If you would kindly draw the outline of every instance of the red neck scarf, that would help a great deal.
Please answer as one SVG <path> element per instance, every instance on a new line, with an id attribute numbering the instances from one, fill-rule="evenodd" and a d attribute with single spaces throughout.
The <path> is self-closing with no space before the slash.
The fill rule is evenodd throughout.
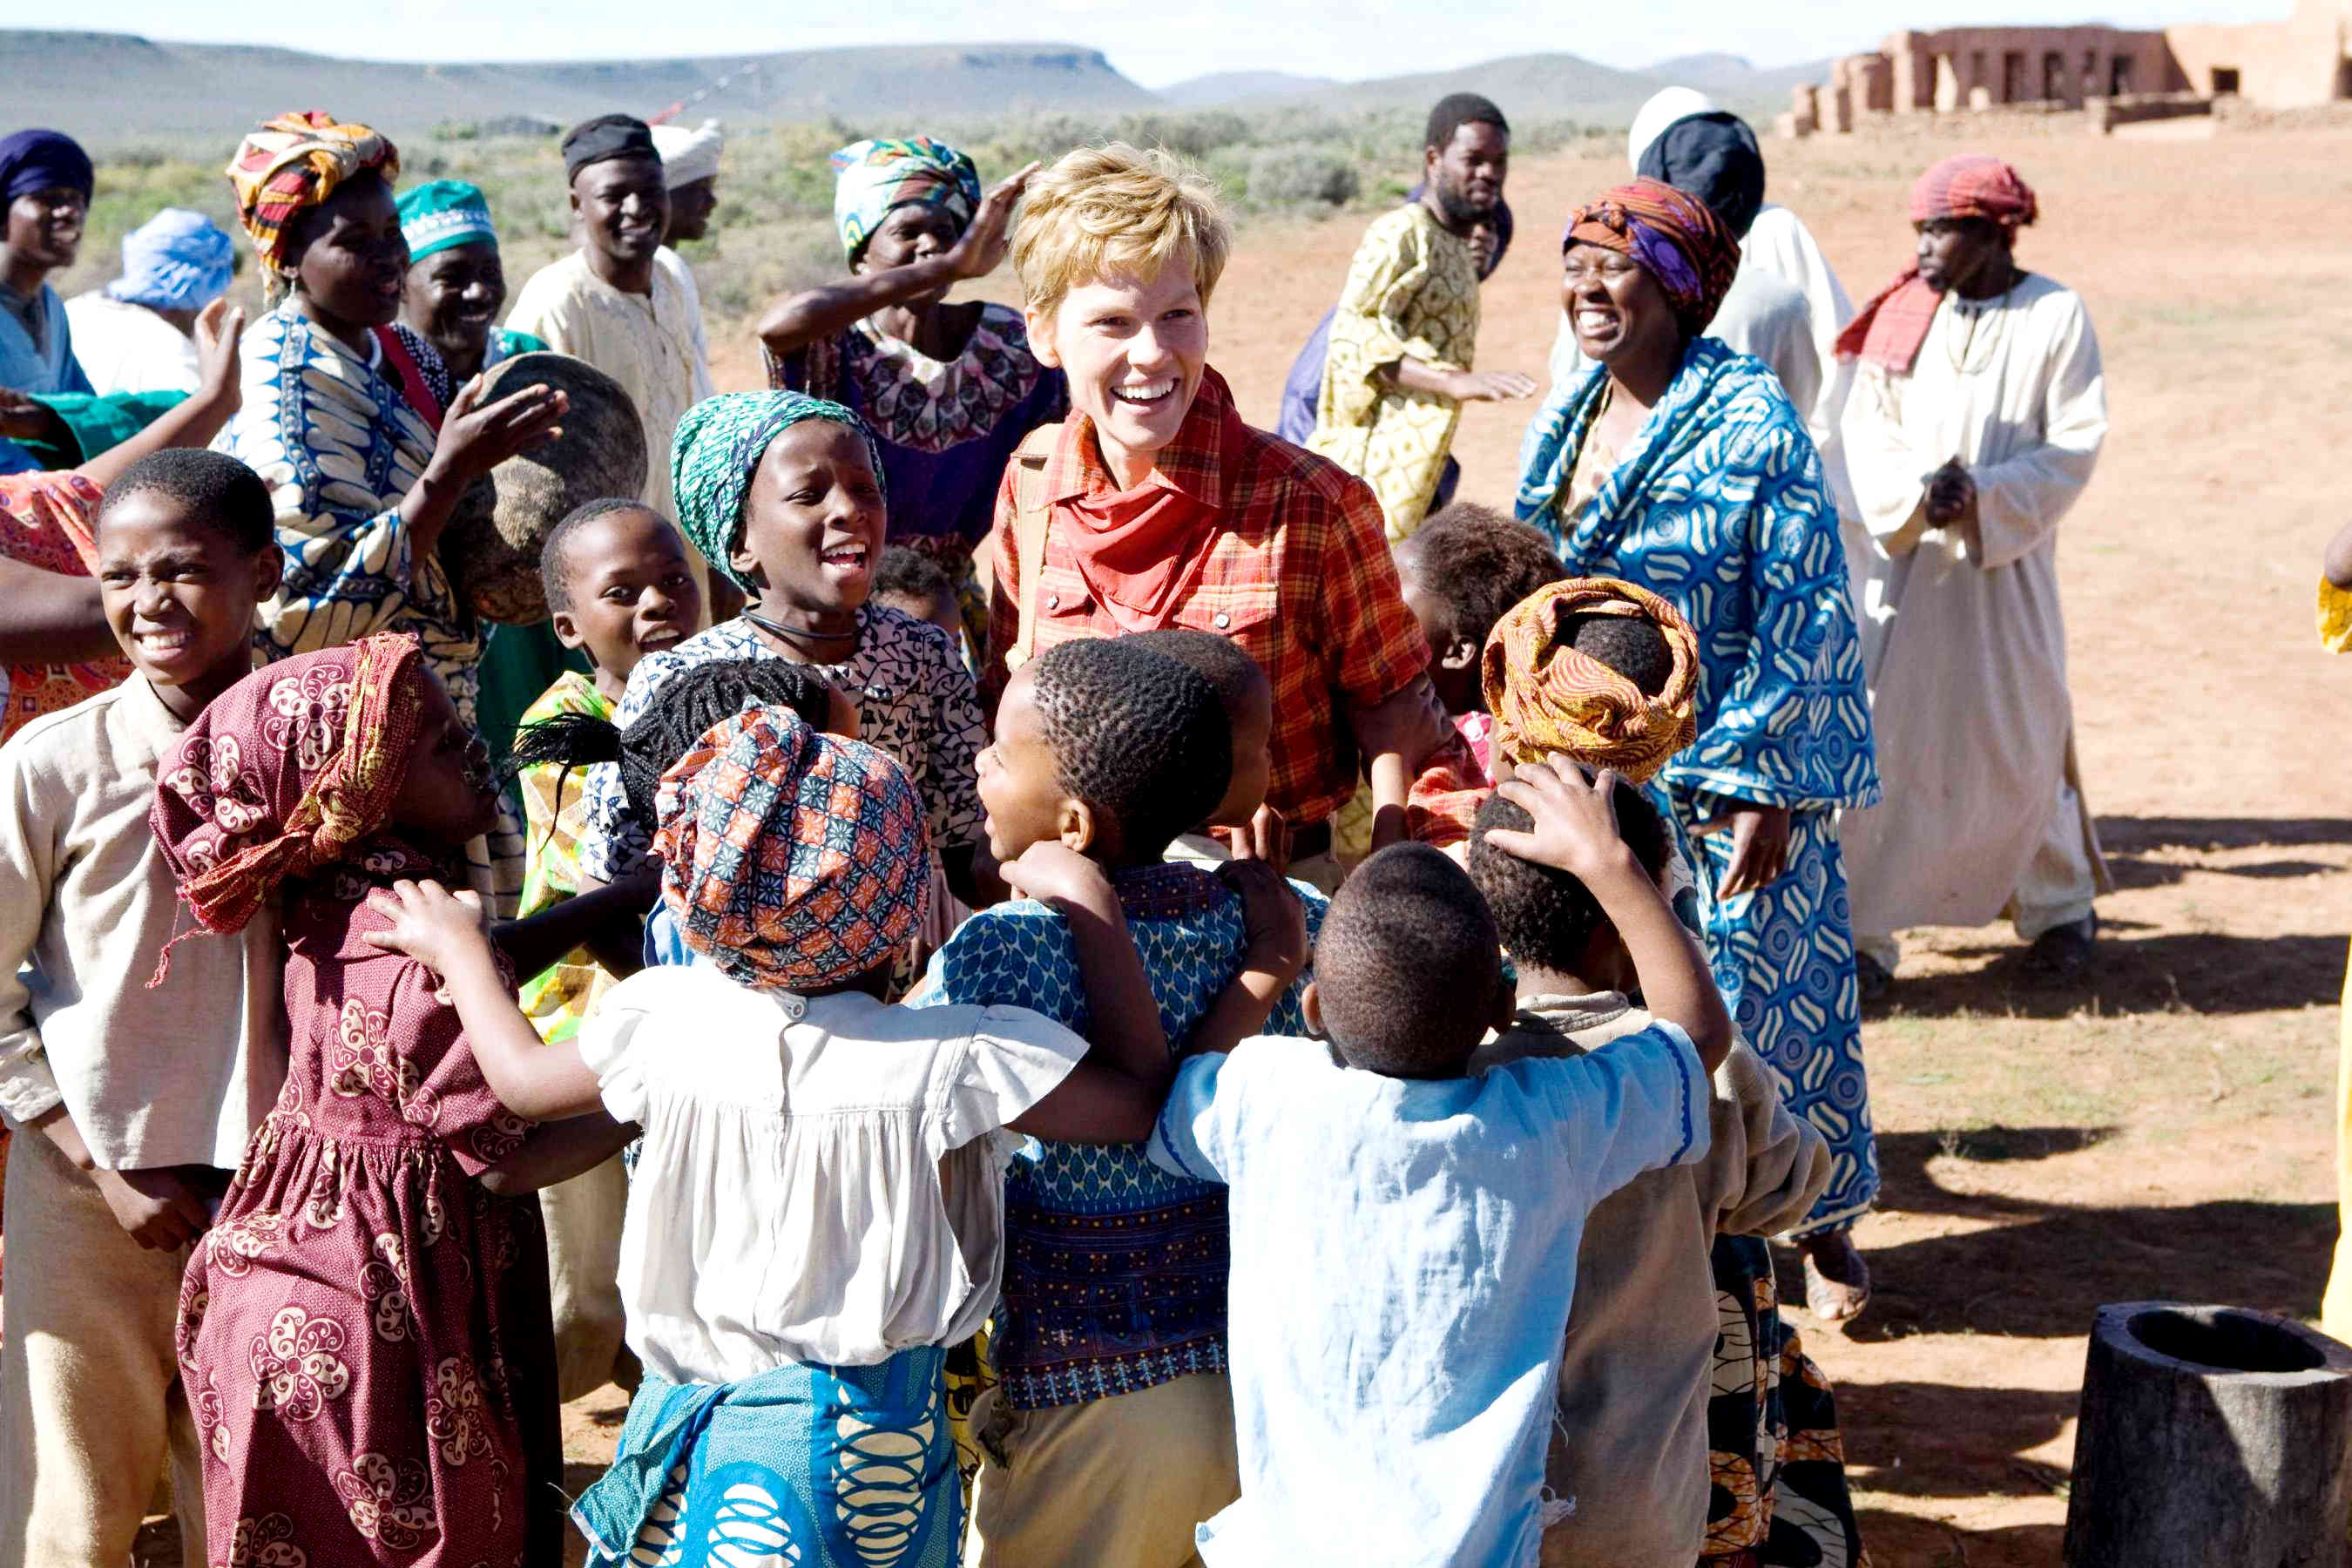
<path id="1" fill-rule="evenodd" d="M 1152 472 L 1132 489 L 1114 489 L 1091 421 L 1075 413 L 1070 422 L 1071 483 L 1054 502 L 1054 513 L 1076 572 L 1124 634 L 1160 627 L 1198 581 L 1209 553 L 1203 546 L 1220 509 L 1219 468 L 1222 452 L 1237 446 L 1239 419 L 1222 377 L 1208 370 L 1175 439 L 1159 453 Z"/>

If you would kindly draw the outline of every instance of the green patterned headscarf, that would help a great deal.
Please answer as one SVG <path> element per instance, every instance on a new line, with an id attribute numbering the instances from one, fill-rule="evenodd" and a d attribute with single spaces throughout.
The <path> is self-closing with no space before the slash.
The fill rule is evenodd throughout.
<path id="1" fill-rule="evenodd" d="M 830 420 L 857 432 L 864 442 L 879 488 L 885 481 L 880 450 L 871 429 L 857 414 L 839 404 L 791 391 L 721 394 L 698 402 L 681 417 L 675 430 L 671 460 L 674 494 L 681 529 L 710 565 L 750 594 L 757 587 L 732 566 L 729 558 L 742 531 L 744 502 L 750 481 L 768 447 L 787 428 L 811 418 Z"/>
<path id="2" fill-rule="evenodd" d="M 832 153 L 830 162 L 836 174 L 835 216 L 847 258 L 854 264 L 866 242 L 894 207 L 910 203 L 940 206 L 953 216 L 960 231 L 971 222 L 982 198 L 975 166 L 968 154 L 930 138 L 921 136 L 902 140 L 862 140 Z"/>

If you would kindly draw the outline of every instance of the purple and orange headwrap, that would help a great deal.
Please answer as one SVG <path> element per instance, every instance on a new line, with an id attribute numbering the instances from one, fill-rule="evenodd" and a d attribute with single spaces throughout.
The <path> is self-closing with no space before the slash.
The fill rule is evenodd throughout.
<path id="1" fill-rule="evenodd" d="M 383 632 L 346 646 L 274 662 L 243 679 L 208 705 L 160 764 L 151 826 L 185 904 L 204 930 L 225 934 L 239 931 L 280 884 L 345 858 L 357 844 L 383 831 L 405 778 L 422 706 L 425 666 L 415 639 Z"/>
<path id="2" fill-rule="evenodd" d="M 366 172 L 376 172 L 390 184 L 398 175 L 399 157 L 395 144 L 366 125 L 340 123 L 323 110 L 280 113 L 244 138 L 226 172 L 235 192 L 241 218 L 265 268 L 265 292 L 272 304 L 282 292 L 287 228 L 299 212 L 326 201 L 342 183 Z"/>
<path id="3" fill-rule="evenodd" d="M 1584 243 L 1632 258 L 1655 279 L 1672 304 L 1686 337 L 1696 337 L 1711 322 L 1737 272 L 1740 252 L 1739 241 L 1703 201 L 1656 180 L 1642 178 L 1607 191 L 1573 212 L 1563 237 L 1563 249 Z"/>
<path id="4" fill-rule="evenodd" d="M 2011 235 L 2038 218 L 2038 200 L 2012 165 L 1990 154 L 1971 153 L 1950 156 L 1927 170 L 1912 187 L 1909 218 L 1915 224 L 1974 218 L 1992 222 Z M 1841 357 L 1857 357 L 1900 374 L 1908 374 L 1930 327 L 1941 296 L 1923 281 L 1915 258 L 1886 289 L 1868 301 L 1838 337 L 1836 348 Z"/>
<path id="5" fill-rule="evenodd" d="M 663 863 L 663 893 L 688 945 L 742 984 L 765 989 L 815 990 L 854 978 L 888 962 L 919 930 L 929 891 L 929 860 L 921 800 L 898 763 L 874 746 L 818 732 L 786 707 L 751 709 L 711 729 L 666 773 L 657 795 L 655 852 Z"/>

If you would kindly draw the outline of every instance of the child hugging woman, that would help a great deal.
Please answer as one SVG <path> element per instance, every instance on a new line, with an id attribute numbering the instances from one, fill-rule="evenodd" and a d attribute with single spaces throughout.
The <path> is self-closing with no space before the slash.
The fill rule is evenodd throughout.
<path id="1" fill-rule="evenodd" d="M 498 808 L 488 758 L 411 637 L 384 634 L 265 667 L 213 700 L 161 763 L 152 826 L 187 907 L 205 932 L 236 933 L 271 900 L 281 900 L 290 1057 L 285 1086 L 189 1267 L 182 1290 L 177 1345 L 183 1383 L 203 1441 L 208 1562 L 532 1565 L 560 1560 L 561 1460 L 544 1245 L 532 1191 L 609 1158 L 627 1134 L 602 1113 L 538 1128 L 500 1103 L 477 1068 L 459 1019 L 423 965 L 375 942 L 390 921 L 367 900 L 397 878 L 452 875 Z"/>

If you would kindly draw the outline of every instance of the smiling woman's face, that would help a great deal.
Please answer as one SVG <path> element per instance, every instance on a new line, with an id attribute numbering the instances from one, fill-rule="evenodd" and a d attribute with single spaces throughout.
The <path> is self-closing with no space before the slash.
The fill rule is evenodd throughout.
<path id="1" fill-rule="evenodd" d="M 809 418 L 784 429 L 765 449 L 744 498 L 742 533 L 729 560 L 737 571 L 760 582 L 762 608 L 819 615 L 853 611 L 866 601 L 881 550 L 886 519 L 883 492 L 864 438 L 857 431 L 829 419 Z"/>
<path id="2" fill-rule="evenodd" d="M 1073 405 L 1092 422 L 1105 458 L 1124 484 L 1137 482 L 1141 474 L 1121 475 L 1120 469 L 1137 464 L 1147 473 L 1152 458 L 1177 437 L 1206 371 L 1207 319 L 1190 254 L 1179 254 L 1149 280 L 1124 274 L 1074 286 L 1050 313 L 1028 320 L 1033 348 L 1041 363 L 1065 370 Z"/>
<path id="3" fill-rule="evenodd" d="M 296 291 L 327 324 L 360 328 L 389 325 L 399 314 L 409 255 L 392 191 L 381 176 L 370 171 L 341 184 L 325 202 L 298 216 L 298 258 L 294 270 Z"/>
<path id="4" fill-rule="evenodd" d="M 1654 355 L 1670 359 L 1681 351 L 1681 331 L 1673 305 L 1650 272 L 1632 257 L 1589 244 L 1570 246 L 1565 255 L 1562 301 L 1580 353 L 1587 358 L 1609 365 L 1637 364 Z"/>

